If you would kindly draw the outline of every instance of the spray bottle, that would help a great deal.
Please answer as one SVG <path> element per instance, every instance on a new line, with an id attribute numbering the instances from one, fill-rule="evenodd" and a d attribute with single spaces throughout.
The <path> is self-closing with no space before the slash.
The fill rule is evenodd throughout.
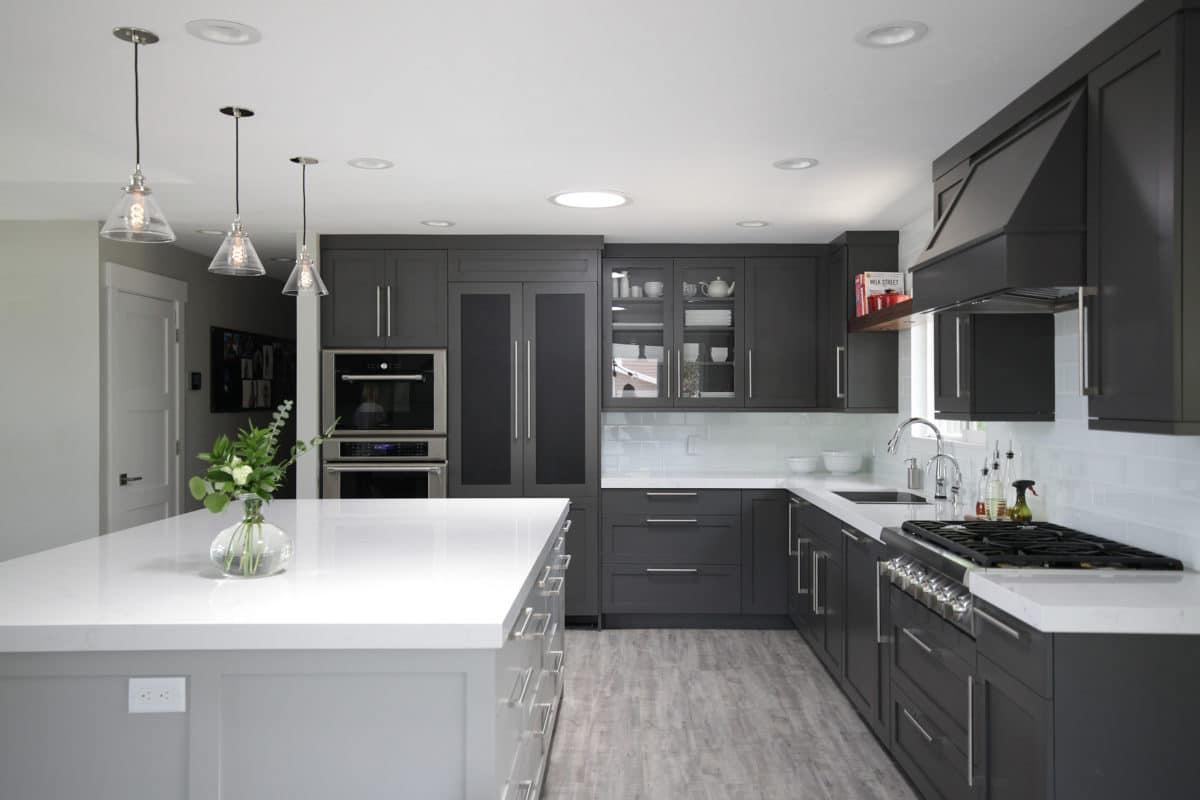
<path id="1" fill-rule="evenodd" d="M 1014 482 L 1013 486 L 1016 490 L 1016 501 L 1010 512 L 1010 518 L 1015 522 L 1029 522 L 1033 520 L 1033 515 L 1026 498 L 1026 491 L 1032 492 L 1036 497 L 1038 492 L 1034 489 L 1035 481 L 1022 479 Z"/>

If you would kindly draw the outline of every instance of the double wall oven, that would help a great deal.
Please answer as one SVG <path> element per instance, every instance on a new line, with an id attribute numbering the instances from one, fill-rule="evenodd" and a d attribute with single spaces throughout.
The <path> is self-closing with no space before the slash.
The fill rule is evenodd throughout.
<path id="1" fill-rule="evenodd" d="M 430 498 L 446 496 L 447 447 L 446 442 L 446 350 L 324 350 L 322 356 L 322 428 L 327 428 L 337 421 L 334 437 L 323 446 L 322 496 L 329 498 Z"/>

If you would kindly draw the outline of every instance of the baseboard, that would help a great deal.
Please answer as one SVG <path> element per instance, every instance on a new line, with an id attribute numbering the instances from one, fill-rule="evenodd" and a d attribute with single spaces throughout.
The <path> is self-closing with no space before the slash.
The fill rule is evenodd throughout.
<path id="1" fill-rule="evenodd" d="M 723 629 L 790 629 L 794 627 L 787 615 L 686 614 L 602 614 L 603 628 L 621 628 L 625 629 L 648 628 L 700 628 Z"/>

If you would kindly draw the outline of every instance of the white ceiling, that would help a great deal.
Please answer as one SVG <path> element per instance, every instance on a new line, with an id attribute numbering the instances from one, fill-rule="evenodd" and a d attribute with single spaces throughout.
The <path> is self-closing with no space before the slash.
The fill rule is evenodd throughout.
<path id="1" fill-rule="evenodd" d="M 242 216 L 264 259 L 289 253 L 299 221 L 299 174 L 287 157 L 305 153 L 323 161 L 310 170 L 310 227 L 323 233 L 437 233 L 419 220 L 442 217 L 459 223 L 449 233 L 592 233 L 617 241 L 825 241 L 846 228 L 893 227 L 909 221 L 927 199 L 930 161 L 1135 5 L 1134 0 L 840 0 L 609 0 L 603 3 L 557 0 L 267 2 L 262 0 L 6 3 L 0 23 L 0 219 L 103 219 L 132 165 L 132 49 L 109 34 L 114 25 L 149 27 L 163 38 L 142 55 L 143 168 L 183 246 L 211 254 L 220 240 L 194 234 L 196 227 L 226 227 L 232 214 L 232 121 L 216 112 L 223 104 L 247 105 L 259 114 L 242 125 Z M 262 42 L 245 48 L 209 44 L 184 33 L 185 22 L 195 18 L 235 19 L 261 29 Z M 857 31 L 899 18 L 924 21 L 931 31 L 918 45 L 875 51 L 854 44 Z M 625 208 L 589 211 L 558 208 L 545 201 L 550 193 L 569 188 L 616 188 L 634 198 Z M 821 166 L 793 174 L 771 168 L 772 161 L 791 156 L 816 156 Z M 345 162 L 359 155 L 391 159 L 397 167 L 379 172 L 352 169 Z M 770 219 L 770 228 L 748 230 L 733 225 L 739 219 Z"/>

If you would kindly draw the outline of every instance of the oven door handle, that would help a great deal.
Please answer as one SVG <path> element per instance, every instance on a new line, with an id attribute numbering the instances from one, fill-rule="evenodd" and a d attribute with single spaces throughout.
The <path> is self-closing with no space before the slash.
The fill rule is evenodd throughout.
<path id="1" fill-rule="evenodd" d="M 392 381 L 415 382 L 424 382 L 427 378 L 421 374 L 391 374 L 387 375 L 365 374 L 342 374 L 339 379 L 343 382 L 370 381 Z"/>
<path id="2" fill-rule="evenodd" d="M 430 472 L 443 473 L 447 468 L 447 464 L 443 463 L 390 463 L 386 464 L 325 464 L 325 470 L 332 473 L 347 472 Z"/>

